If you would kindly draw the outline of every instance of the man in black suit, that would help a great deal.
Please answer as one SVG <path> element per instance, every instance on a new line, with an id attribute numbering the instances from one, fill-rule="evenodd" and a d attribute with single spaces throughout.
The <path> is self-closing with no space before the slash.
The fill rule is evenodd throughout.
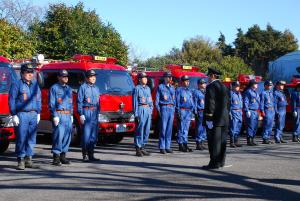
<path id="1" fill-rule="evenodd" d="M 229 122 L 229 92 L 225 85 L 218 79 L 222 72 L 212 68 L 208 68 L 209 83 L 206 89 L 204 116 L 204 123 L 208 132 L 207 134 L 210 157 L 210 161 L 208 165 L 203 167 L 206 169 L 217 169 L 224 166 L 225 162 L 227 137 Z"/>

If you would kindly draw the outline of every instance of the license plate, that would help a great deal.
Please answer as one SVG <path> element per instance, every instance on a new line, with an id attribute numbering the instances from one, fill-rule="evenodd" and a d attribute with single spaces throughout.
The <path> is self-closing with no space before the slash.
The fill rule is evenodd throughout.
<path id="1" fill-rule="evenodd" d="M 127 128 L 126 130 L 126 125 L 124 124 L 117 124 L 116 127 L 116 132 L 118 133 L 122 132 L 126 132 Z"/>

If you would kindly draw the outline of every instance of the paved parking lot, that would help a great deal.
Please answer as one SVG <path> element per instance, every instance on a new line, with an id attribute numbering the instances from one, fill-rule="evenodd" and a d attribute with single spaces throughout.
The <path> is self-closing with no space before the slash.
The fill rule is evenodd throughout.
<path id="1" fill-rule="evenodd" d="M 167 200 L 271 200 L 300 200 L 300 144 L 296 143 L 264 145 L 260 145 L 256 147 L 249 147 L 245 146 L 240 149 L 232 149 L 228 148 L 227 163 L 230 167 L 217 170 L 202 170 L 201 166 L 208 164 L 208 151 L 195 151 L 191 153 L 180 153 L 176 151 L 172 154 L 164 155 L 159 154 L 157 147 L 157 139 L 151 139 L 148 147 L 152 154 L 148 157 L 136 158 L 131 138 L 127 137 L 118 145 L 99 146 L 96 151 L 97 156 L 101 157 L 101 161 L 97 163 L 82 163 L 80 148 L 72 147 L 68 156 L 73 163 L 69 166 L 55 167 L 51 165 L 50 144 L 39 138 L 34 160 L 40 167 L 36 169 L 27 169 L 23 171 L 15 170 L 16 160 L 13 152 L 14 147 L 13 143 L 7 152 L 0 158 L 0 200 L 47 200 L 51 201 L 58 200 Z M 173 142 L 174 150 L 178 149 Z M 194 147 L 192 140 L 189 145 Z"/>

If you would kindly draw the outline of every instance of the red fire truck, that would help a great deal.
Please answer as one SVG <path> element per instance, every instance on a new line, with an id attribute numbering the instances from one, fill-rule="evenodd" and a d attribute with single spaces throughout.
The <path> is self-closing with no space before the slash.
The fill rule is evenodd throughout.
<path id="1" fill-rule="evenodd" d="M 43 65 L 40 71 L 44 79 L 44 85 L 42 89 L 42 106 L 41 121 L 39 127 L 40 132 L 52 132 L 50 113 L 48 106 L 48 95 L 49 89 L 53 84 L 57 82 L 57 75 L 60 69 L 66 69 L 69 73 L 69 85 L 73 90 L 74 117 L 72 142 L 78 142 L 80 139 L 81 127 L 77 110 L 77 105 L 76 101 L 78 88 L 85 80 L 85 72 L 91 69 L 95 70 L 97 74 L 97 79 L 96 84 L 99 88 L 101 93 L 100 98 L 101 106 L 99 120 L 99 131 L 101 139 L 109 139 L 109 142 L 114 143 L 119 143 L 123 138 L 125 134 L 132 134 L 135 129 L 134 117 L 132 109 L 132 92 L 134 85 L 130 76 L 124 67 L 116 64 L 117 60 L 113 58 L 77 54 L 73 56 L 73 58 L 67 61 L 56 61 Z"/>
<path id="2" fill-rule="evenodd" d="M 161 82 L 162 84 L 163 82 L 163 77 L 164 71 L 168 71 L 171 72 L 172 76 L 173 84 L 175 88 L 179 85 L 181 77 L 187 74 L 190 78 L 190 88 L 194 90 L 198 88 L 198 87 L 197 83 L 198 79 L 203 78 L 207 80 L 208 78 L 206 74 L 199 72 L 200 68 L 195 66 L 180 65 L 174 64 L 169 64 L 164 67 L 164 70 L 156 71 L 147 71 L 147 69 L 145 69 L 148 76 L 148 86 L 150 87 L 152 95 L 153 101 L 155 102 L 157 88 Z M 159 119 L 157 109 L 156 111 L 155 107 L 152 116 L 152 128 L 154 131 L 154 135 L 158 136 L 159 130 Z M 138 84 L 137 71 L 133 71 L 132 73 L 132 77 L 135 84 Z M 193 129 L 194 131 L 195 125 L 194 117 L 193 117 L 190 128 L 191 134 L 194 134 Z M 173 132 L 175 133 L 177 130 L 177 122 L 175 117 L 174 120 L 174 127 Z"/>
<path id="3" fill-rule="evenodd" d="M 0 153 L 2 153 L 7 150 L 8 147 L 11 140 L 15 139 L 14 129 L 13 126 L 12 122 L 12 118 L 9 111 L 8 98 L 8 94 L 10 87 L 11 83 L 16 81 L 16 75 L 12 68 L 12 67 L 9 63 L 11 62 L 10 61 L 4 57 L 0 56 L 0 106 L 1 104 L 0 111 Z"/>

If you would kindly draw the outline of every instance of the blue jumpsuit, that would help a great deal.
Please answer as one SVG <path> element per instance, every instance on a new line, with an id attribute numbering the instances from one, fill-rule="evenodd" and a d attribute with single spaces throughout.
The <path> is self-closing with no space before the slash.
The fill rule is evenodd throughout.
<path id="1" fill-rule="evenodd" d="M 67 153 L 68 151 L 71 140 L 72 128 L 71 116 L 73 115 L 73 110 L 72 89 L 67 85 L 63 85 L 56 83 L 50 88 L 49 97 L 49 106 L 51 113 L 52 117 L 59 117 L 59 123 L 56 127 L 53 123 L 53 134 L 52 139 L 53 137 L 52 152 L 54 154 Z"/>
<path id="2" fill-rule="evenodd" d="M 180 119 L 178 123 L 178 127 L 177 140 L 178 144 L 187 144 L 188 142 L 188 134 L 191 120 L 193 111 L 194 111 L 194 103 L 193 99 L 192 90 L 187 87 L 178 87 L 176 90 L 176 112 L 180 117 Z"/>
<path id="3" fill-rule="evenodd" d="M 204 105 L 205 99 L 205 93 L 204 89 L 203 91 L 199 89 L 194 91 L 194 95 L 195 113 L 197 114 L 198 118 L 196 118 L 196 119 L 195 138 L 196 142 L 202 142 L 206 140 L 207 138 L 206 133 L 206 129 L 204 125 L 203 126 L 204 109 L 205 103 Z"/>
<path id="4" fill-rule="evenodd" d="M 151 123 L 151 119 L 153 107 L 153 103 L 150 89 L 147 85 L 143 86 L 141 85 L 137 85 L 134 90 L 133 93 L 133 104 L 134 116 L 140 119 L 138 123 L 135 131 L 134 142 L 136 147 L 143 148 L 147 143 L 149 136 L 150 129 Z"/>
<path id="5" fill-rule="evenodd" d="M 36 144 L 37 124 L 37 114 L 40 114 L 41 110 L 41 92 L 39 87 L 36 81 L 31 81 L 28 85 L 26 81 L 22 79 L 14 83 L 13 82 L 9 92 L 9 104 L 11 115 L 17 115 L 19 119 L 19 125 L 15 127 L 16 136 L 16 146 L 15 150 L 17 157 L 22 158 L 26 157 L 30 157 L 34 155 L 34 148 Z"/>
<path id="6" fill-rule="evenodd" d="M 275 118 L 275 139 L 276 141 L 280 141 L 280 140 L 282 136 L 282 132 L 285 126 L 286 109 L 287 103 L 286 97 L 283 92 L 284 91 L 279 90 L 275 90 L 274 93 L 274 100 Z"/>
<path id="7" fill-rule="evenodd" d="M 246 91 L 245 90 L 244 99 L 244 110 L 246 114 L 250 112 L 250 117 L 249 117 L 246 115 L 247 129 L 247 137 L 251 137 L 251 138 L 255 137 L 258 125 L 258 123 L 259 111 L 258 111 L 260 104 L 260 98 L 259 93 L 251 88 Z"/>
<path id="8" fill-rule="evenodd" d="M 99 88 L 95 85 L 91 85 L 87 83 L 83 83 L 80 87 L 78 91 L 77 102 L 77 109 L 80 116 L 83 115 L 85 116 L 85 121 L 83 127 L 83 133 L 81 143 L 82 149 L 86 151 L 93 151 L 97 143 L 98 135 L 98 115 L 100 111 L 100 93 Z"/>
<path id="9" fill-rule="evenodd" d="M 170 149 L 171 145 L 171 142 L 173 125 L 175 106 L 175 90 L 173 86 L 172 85 L 160 84 L 157 91 L 156 96 L 156 100 L 155 104 L 156 108 L 160 114 L 160 126 L 159 145 L 159 149 Z"/>
<path id="10" fill-rule="evenodd" d="M 229 132 L 231 139 L 236 140 L 237 140 L 240 133 L 243 121 L 243 111 L 242 113 L 243 105 L 243 101 L 241 93 L 236 91 L 231 90 L 230 95 L 230 128 Z"/>
<path id="11" fill-rule="evenodd" d="M 265 115 L 263 121 L 263 131 L 262 136 L 264 140 L 269 140 L 271 136 L 272 132 L 273 124 L 275 115 L 274 106 L 274 102 L 273 91 L 271 90 L 264 90 L 261 95 L 261 100 L 260 107 L 261 111 L 265 113 Z"/>
<path id="12" fill-rule="evenodd" d="M 297 112 L 297 116 L 295 117 L 295 121 L 293 135 L 295 136 L 299 136 L 300 132 L 300 92 L 299 92 L 295 90 L 295 92 L 294 90 L 291 96 L 291 102 L 292 112 Z"/>

